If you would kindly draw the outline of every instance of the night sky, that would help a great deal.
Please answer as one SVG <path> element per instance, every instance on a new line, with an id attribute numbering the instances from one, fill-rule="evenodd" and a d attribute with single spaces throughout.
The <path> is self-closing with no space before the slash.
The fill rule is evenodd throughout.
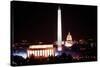
<path id="1" fill-rule="evenodd" d="M 12 1 L 11 4 L 11 23 L 12 29 L 11 27 L 12 31 L 12 40 L 14 37 L 14 41 L 16 42 L 22 40 L 40 41 L 48 41 L 52 42 L 57 40 L 57 12 L 58 6 L 60 6 L 62 13 L 62 35 L 64 41 L 67 35 L 70 31 L 73 38 L 73 40 L 83 39 L 90 38 L 97 39 L 97 7 L 95 6 L 89 6 L 77 5 L 61 4 L 42 3 L 30 2 L 24 2 Z"/>

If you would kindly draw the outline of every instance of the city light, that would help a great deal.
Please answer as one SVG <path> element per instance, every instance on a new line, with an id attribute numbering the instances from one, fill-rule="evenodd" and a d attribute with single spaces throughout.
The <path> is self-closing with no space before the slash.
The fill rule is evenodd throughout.
<path id="1" fill-rule="evenodd" d="M 15 53 L 12 55 L 16 56 L 20 56 L 24 58 L 25 60 L 27 58 L 27 54 L 23 52 L 18 52 L 20 53 Z"/>
<path id="2" fill-rule="evenodd" d="M 58 51 L 61 51 L 62 49 L 62 47 L 60 46 L 58 46 Z"/>
<path id="3" fill-rule="evenodd" d="M 65 46 L 67 47 L 71 47 L 72 45 L 72 43 L 65 42 Z"/>
<path id="4" fill-rule="evenodd" d="M 43 48 L 53 48 L 53 44 L 49 44 L 47 45 L 32 45 L 28 47 L 31 48 L 35 48 L 33 49 L 38 48 L 36 49 Z"/>
<path id="5" fill-rule="evenodd" d="M 42 56 L 43 57 L 54 56 L 54 52 L 55 54 L 54 49 L 55 48 L 48 48 L 44 49 L 43 47 L 41 50 L 41 48 L 37 50 L 33 48 L 34 49 L 29 50 L 31 49 L 28 49 L 27 52 L 29 58 L 32 54 L 33 55 L 36 57 L 38 57 Z"/>

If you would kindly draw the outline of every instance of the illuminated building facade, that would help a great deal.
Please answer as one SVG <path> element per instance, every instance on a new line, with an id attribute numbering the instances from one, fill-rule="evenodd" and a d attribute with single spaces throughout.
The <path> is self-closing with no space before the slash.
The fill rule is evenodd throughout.
<path id="1" fill-rule="evenodd" d="M 66 38 L 65 45 L 65 46 L 70 47 L 73 45 L 72 37 L 70 33 L 71 32 L 69 32 Z"/>
<path id="2" fill-rule="evenodd" d="M 28 48 L 27 52 L 27 56 L 29 59 L 32 55 L 33 56 L 36 58 L 41 58 L 39 57 L 44 58 L 51 56 L 54 56 L 55 50 L 53 46 L 53 44 L 49 44 L 47 45 L 33 45 Z"/>
<path id="3" fill-rule="evenodd" d="M 66 40 L 68 43 L 72 43 L 72 37 L 70 33 L 71 32 L 69 32 L 66 38 Z"/>

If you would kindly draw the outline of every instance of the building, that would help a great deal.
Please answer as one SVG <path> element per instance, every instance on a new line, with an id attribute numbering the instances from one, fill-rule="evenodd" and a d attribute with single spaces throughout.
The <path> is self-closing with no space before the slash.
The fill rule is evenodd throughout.
<path id="1" fill-rule="evenodd" d="M 66 38 L 66 40 L 68 43 L 72 43 L 72 37 L 70 33 L 71 32 L 69 32 Z"/>
<path id="2" fill-rule="evenodd" d="M 44 58 L 51 56 L 54 56 L 55 54 L 55 50 L 53 46 L 53 44 L 48 44 L 46 45 L 34 45 L 30 46 L 27 50 L 27 56 L 29 59 L 32 55 L 33 56 L 36 58 L 41 58 L 39 57 Z"/>
<path id="3" fill-rule="evenodd" d="M 71 32 L 69 32 L 66 38 L 65 45 L 67 47 L 71 47 L 73 45 L 72 36 L 70 33 Z"/>

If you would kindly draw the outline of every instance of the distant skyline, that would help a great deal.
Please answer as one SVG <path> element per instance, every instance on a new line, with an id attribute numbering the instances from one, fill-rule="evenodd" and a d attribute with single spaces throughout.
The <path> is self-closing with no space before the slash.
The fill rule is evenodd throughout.
<path id="1" fill-rule="evenodd" d="M 12 12 L 12 17 L 11 21 L 12 21 L 13 28 L 12 32 L 14 32 L 14 41 L 19 41 L 24 39 L 34 41 L 48 41 L 52 42 L 57 40 L 57 14 L 58 6 L 60 6 L 62 13 L 62 36 L 63 38 L 61 39 L 65 40 L 68 33 L 69 32 L 71 32 L 71 34 L 73 38 L 73 40 L 75 40 L 87 38 L 92 38 L 97 39 L 97 7 L 95 6 L 87 6 L 77 5 L 61 4 L 56 4 L 44 3 L 28 2 L 14 2 L 13 1 L 11 10 Z"/>

